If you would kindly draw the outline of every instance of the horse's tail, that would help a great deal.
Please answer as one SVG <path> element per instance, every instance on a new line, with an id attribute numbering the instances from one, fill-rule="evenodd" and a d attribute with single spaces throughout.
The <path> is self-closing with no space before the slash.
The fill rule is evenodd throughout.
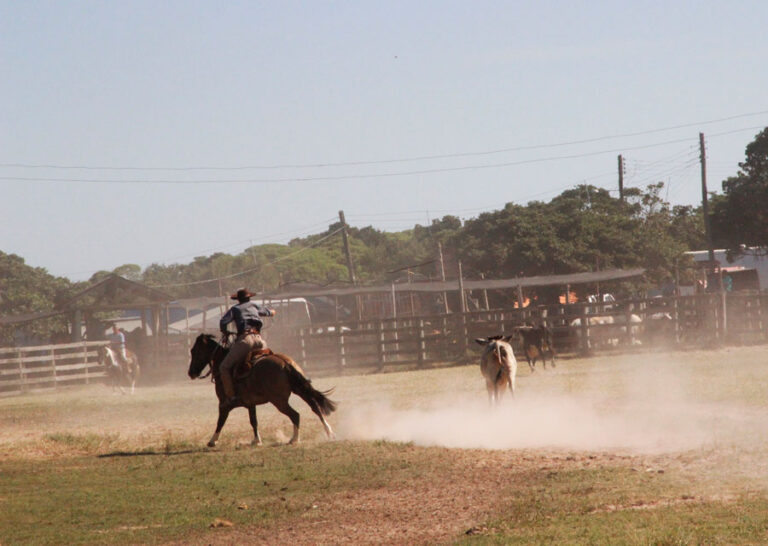
<path id="1" fill-rule="evenodd" d="M 311 381 L 308 379 L 295 367 L 289 361 L 285 367 L 289 380 L 292 392 L 296 394 L 300 397 L 311 407 L 317 407 L 322 414 L 327 416 L 337 409 L 337 403 L 327 397 L 332 393 L 333 389 L 325 391 L 320 391 L 316 389 L 311 385 Z"/>

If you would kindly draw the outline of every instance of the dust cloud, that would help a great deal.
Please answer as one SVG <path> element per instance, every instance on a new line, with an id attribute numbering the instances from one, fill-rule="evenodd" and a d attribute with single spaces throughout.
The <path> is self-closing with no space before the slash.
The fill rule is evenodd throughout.
<path id="1" fill-rule="evenodd" d="M 422 446 L 498 449 L 523 448 L 529 449 L 552 448 L 559 449 L 628 451 L 642 453 L 660 453 L 705 447 L 744 444 L 762 437 L 768 426 L 768 410 L 735 402 L 723 393 L 720 386 L 695 369 L 685 369 L 670 361 L 654 361 L 643 364 L 612 362 L 603 369 L 590 369 L 589 373 L 566 369 L 568 364 L 564 363 L 554 371 L 538 371 L 534 374 L 518 377 L 517 392 L 514 399 L 508 394 L 497 407 L 490 407 L 479 372 L 476 378 L 479 391 L 446 394 L 418 402 L 418 407 L 398 407 L 390 401 L 355 409 L 339 420 L 338 431 L 344 438 L 368 440 L 378 439 L 412 443 Z"/>

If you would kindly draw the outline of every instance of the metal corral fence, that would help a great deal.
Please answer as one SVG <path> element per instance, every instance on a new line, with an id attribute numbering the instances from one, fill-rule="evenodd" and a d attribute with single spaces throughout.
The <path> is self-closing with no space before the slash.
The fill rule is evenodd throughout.
<path id="1" fill-rule="evenodd" d="M 33 391 L 52 390 L 63 386 L 103 382 L 106 374 L 103 368 L 98 362 L 98 347 L 107 344 L 106 342 L 80 342 L 75 343 L 0 349 L 0 396 L 17 394 Z"/>
<path id="2" fill-rule="evenodd" d="M 715 293 L 690 296 L 631 300 L 606 304 L 577 304 L 506 310 L 492 310 L 453 314 L 343 322 L 315 326 L 292 332 L 271 330 L 267 337 L 271 348 L 291 355 L 311 373 L 341 373 L 442 365 L 465 361 L 480 350 L 474 346 L 473 338 L 502 334 L 511 335 L 516 326 L 546 324 L 553 333 L 553 345 L 559 354 L 590 354 L 612 350 L 616 351 L 709 347 L 727 344 L 764 343 L 768 341 L 768 294 Z M 517 354 L 523 352 L 516 335 L 512 342 Z"/>

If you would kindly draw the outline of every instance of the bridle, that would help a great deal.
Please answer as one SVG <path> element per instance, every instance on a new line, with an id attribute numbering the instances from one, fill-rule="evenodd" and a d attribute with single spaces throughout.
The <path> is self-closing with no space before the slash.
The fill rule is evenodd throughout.
<path id="1" fill-rule="evenodd" d="M 216 343 L 214 348 L 210 355 L 209 360 L 205 363 L 203 367 L 208 366 L 210 370 L 206 373 L 198 376 L 196 379 L 204 379 L 212 375 L 214 370 L 214 361 L 216 354 L 219 350 L 224 350 L 221 344 Z M 211 378 L 211 382 L 215 382 L 215 373 Z"/>

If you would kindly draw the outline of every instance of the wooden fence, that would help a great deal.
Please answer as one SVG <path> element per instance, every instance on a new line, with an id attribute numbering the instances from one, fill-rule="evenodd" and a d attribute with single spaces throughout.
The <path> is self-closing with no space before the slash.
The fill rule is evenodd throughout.
<path id="1" fill-rule="evenodd" d="M 768 342 L 768 294 L 723 293 L 671 298 L 638 299 L 606 304 L 577 304 L 505 310 L 493 310 L 324 324 L 296 330 L 269 327 L 264 333 L 271 349 L 293 356 L 310 374 L 337 374 L 384 371 L 472 362 L 480 353 L 472 339 L 499 334 L 512 334 L 516 325 L 545 323 L 553 333 L 555 350 L 559 354 L 592 354 L 608 351 L 634 351 L 661 348 L 668 349 Z M 96 348 L 106 342 L 85 342 L 70 344 L 0 349 L 0 395 L 55 388 L 62 386 L 103 381 L 104 371 L 98 366 Z M 185 378 L 189 359 L 188 349 L 193 337 L 179 336 L 160 337 L 151 349 L 141 354 L 142 382 Z M 521 348 L 515 336 L 513 346 L 520 356 Z"/>
<path id="2" fill-rule="evenodd" d="M 50 390 L 68 385 L 85 384 L 104 381 L 105 372 L 98 362 L 97 348 L 107 342 L 80 342 L 75 343 L 0 349 L 0 396 L 23 393 L 31 391 Z"/>
<path id="3" fill-rule="evenodd" d="M 768 294 L 716 293 L 682 297 L 631 300 L 609 304 L 577 304 L 506 310 L 492 310 L 427 316 L 370 320 L 318 325 L 293 332 L 271 331 L 266 334 L 271 348 L 294 356 L 310 373 L 340 373 L 441 365 L 471 360 L 479 352 L 472 339 L 497 334 L 511 334 L 517 325 L 545 323 L 553 333 L 555 350 L 560 354 L 593 354 L 606 351 L 646 350 L 659 348 L 710 347 L 717 345 L 768 342 Z M 513 343 L 516 353 L 521 354 L 522 348 L 515 336 Z"/>

